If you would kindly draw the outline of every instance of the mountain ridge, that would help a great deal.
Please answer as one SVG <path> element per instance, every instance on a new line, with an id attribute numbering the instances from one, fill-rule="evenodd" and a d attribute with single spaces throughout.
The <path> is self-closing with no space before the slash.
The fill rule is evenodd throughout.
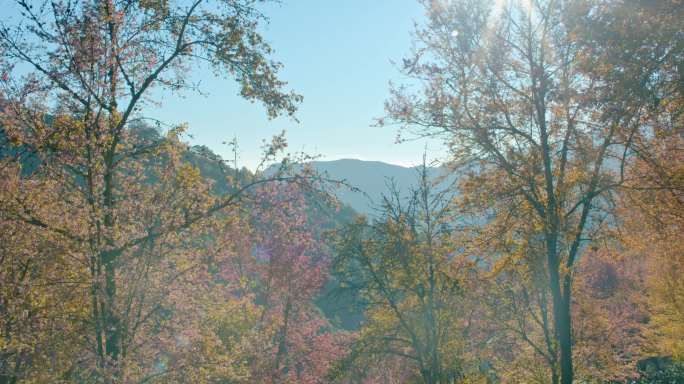
<path id="1" fill-rule="evenodd" d="M 388 192 L 389 185 L 393 183 L 396 188 L 401 194 L 402 199 L 408 197 L 410 191 L 417 183 L 420 166 L 409 167 L 377 161 L 348 158 L 333 160 L 316 160 L 308 163 L 316 171 L 333 179 L 344 181 L 360 191 L 355 191 L 345 188 L 340 188 L 336 193 L 339 200 L 344 204 L 348 205 L 359 213 L 370 215 L 374 214 L 374 209 L 382 200 L 382 196 Z M 441 166 L 428 167 L 428 174 L 434 179 L 446 175 L 445 167 Z"/>

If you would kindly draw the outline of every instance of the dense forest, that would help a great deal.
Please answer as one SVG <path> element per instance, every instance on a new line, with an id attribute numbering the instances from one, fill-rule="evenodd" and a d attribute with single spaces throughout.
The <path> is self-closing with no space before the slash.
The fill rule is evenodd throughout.
<path id="1" fill-rule="evenodd" d="M 391 181 L 373 209 L 359 213 L 336 198 L 341 194 L 364 194 L 355 184 L 311 166 L 314 155 L 289 151 L 285 132 L 265 142 L 259 166 L 247 169 L 189 141 L 187 124 L 146 117 L 164 93 L 198 91 L 188 76 L 202 64 L 238 84 L 241 98 L 261 104 L 267 117 L 295 117 L 303 98 L 280 78 L 282 65 L 259 31 L 267 17 L 255 0 L 3 0 L 21 9 L 19 18 L 0 17 L 0 383 L 556 383 L 684 383 L 684 3 L 680 0 L 421 0 L 425 17 L 415 23 L 414 42 L 398 69 L 406 82 L 390 84 L 390 96 L 373 129 L 392 129 L 403 139 L 427 137 L 443 141 L 449 152 L 437 177 L 427 152 L 411 187 L 403 189 Z"/>

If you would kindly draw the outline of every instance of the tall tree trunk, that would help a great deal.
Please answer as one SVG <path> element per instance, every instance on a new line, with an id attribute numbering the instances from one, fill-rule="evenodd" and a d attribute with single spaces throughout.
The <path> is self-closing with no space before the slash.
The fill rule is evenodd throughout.
<path id="1" fill-rule="evenodd" d="M 570 277 L 566 276 L 563 283 L 565 290 L 561 291 L 560 266 L 560 262 L 557 251 L 557 235 L 547 235 L 547 256 L 549 272 L 549 282 L 552 295 L 554 320 L 555 326 L 555 334 L 560 354 L 559 358 L 560 368 L 560 384 L 572 384 L 573 380 L 572 345 L 571 333 L 570 298 Z"/>
<path id="2" fill-rule="evenodd" d="M 114 198 L 113 194 L 114 184 L 113 176 L 114 170 L 114 151 L 112 150 L 106 155 L 105 162 L 104 185 L 103 195 L 104 199 L 104 242 L 105 248 L 101 252 L 102 265 L 104 266 L 105 302 L 104 318 L 105 350 L 108 361 L 114 368 L 114 375 L 113 382 L 117 381 L 121 369 L 120 365 L 121 333 L 120 319 L 115 307 L 116 303 L 117 281 L 116 282 L 118 252 L 113 251 L 114 243 L 113 235 L 115 222 L 114 221 Z"/>

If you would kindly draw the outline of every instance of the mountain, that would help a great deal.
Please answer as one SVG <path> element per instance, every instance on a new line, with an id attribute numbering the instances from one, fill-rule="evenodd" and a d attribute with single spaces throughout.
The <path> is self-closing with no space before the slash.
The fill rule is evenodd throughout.
<path id="1" fill-rule="evenodd" d="M 402 197 L 407 197 L 412 187 L 416 185 L 418 180 L 418 167 L 406 167 L 375 161 L 367 161 L 355 159 L 342 159 L 330 161 L 315 161 L 310 164 L 314 169 L 332 179 L 342 180 L 361 191 L 353 191 L 348 188 L 340 188 L 336 194 L 339 200 L 359 213 L 372 214 L 382 201 L 382 196 L 388 192 L 389 186 L 392 182 L 401 193 Z M 430 167 L 427 172 L 435 179 L 444 175 L 444 167 Z M 447 178 L 442 184 L 446 184 L 450 178 Z"/>

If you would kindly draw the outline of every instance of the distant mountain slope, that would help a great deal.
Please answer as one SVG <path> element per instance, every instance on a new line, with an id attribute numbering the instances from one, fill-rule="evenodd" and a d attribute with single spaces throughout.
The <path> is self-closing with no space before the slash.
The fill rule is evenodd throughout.
<path id="1" fill-rule="evenodd" d="M 381 202 L 383 196 L 388 190 L 388 182 L 393 181 L 401 192 L 403 196 L 407 196 L 412 186 L 416 186 L 418 175 L 417 167 L 406 167 L 375 161 L 368 161 L 353 159 L 342 159 L 330 161 L 315 161 L 310 164 L 319 172 L 326 174 L 333 179 L 344 180 L 351 185 L 360 189 L 364 193 L 351 191 L 342 187 L 336 194 L 341 202 L 350 206 L 359 213 L 372 214 L 375 206 Z M 436 178 L 444 175 L 443 168 L 434 167 L 429 169 L 431 177 Z"/>

